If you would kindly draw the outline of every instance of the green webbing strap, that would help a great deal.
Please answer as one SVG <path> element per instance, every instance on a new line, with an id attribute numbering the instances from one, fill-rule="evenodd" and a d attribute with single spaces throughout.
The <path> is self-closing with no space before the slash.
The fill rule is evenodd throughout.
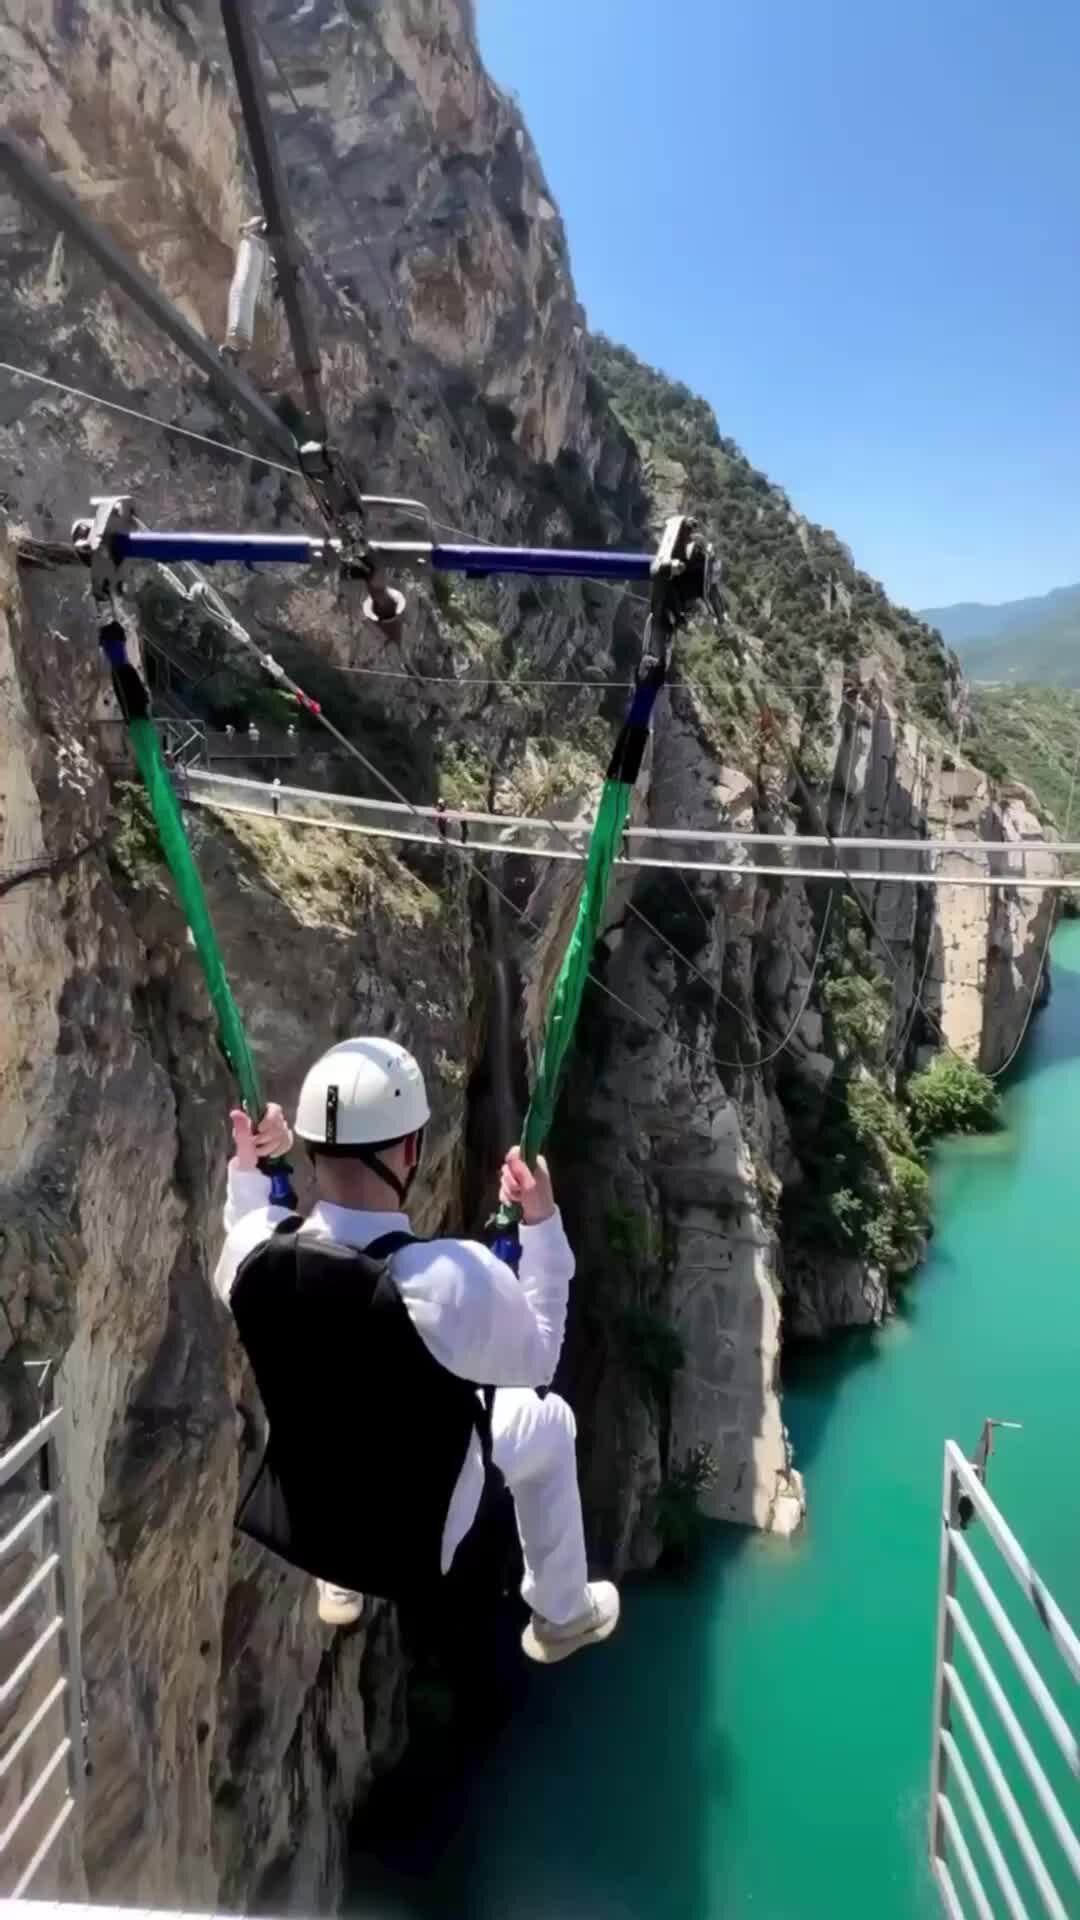
<path id="1" fill-rule="evenodd" d="M 110 587 L 94 587 L 100 621 L 100 643 L 112 670 L 113 685 L 150 805 L 162 849 L 188 923 L 217 1021 L 220 1044 L 253 1127 L 265 1111 L 257 1074 L 237 1006 L 231 992 L 200 877 L 191 852 L 172 780 L 164 763 L 157 734 L 150 718 L 149 696 L 143 680 L 128 658 L 126 636 Z M 295 1209 L 295 1195 L 291 1183 L 291 1167 L 286 1159 L 278 1158 L 258 1162 L 270 1180 L 270 1204 Z"/>
<path id="2" fill-rule="evenodd" d="M 144 784 L 162 848 L 200 960 L 209 995 L 217 1020 L 222 1050 L 235 1079 L 243 1105 L 255 1124 L 264 1110 L 258 1078 L 241 1018 L 229 985 L 199 871 L 195 865 L 170 775 L 164 764 L 156 729 L 148 717 L 129 714 L 127 721 L 132 748 Z"/>
<path id="3" fill-rule="evenodd" d="M 666 662 L 654 659 L 636 687 L 609 764 L 589 842 L 584 877 L 573 928 L 549 1001 L 543 1047 L 523 1129 L 522 1150 L 527 1164 L 534 1166 L 552 1125 L 565 1060 L 572 1041 L 604 909 L 610 876 L 629 814 L 632 794 L 647 743 L 653 706 L 666 675 Z M 500 1205 L 493 1221 L 492 1251 L 514 1268 L 519 1255 L 516 1225 L 519 1215 L 514 1207 Z"/>
<path id="4" fill-rule="evenodd" d="M 231 992 L 200 876 L 191 852 L 172 780 L 164 763 L 157 734 L 150 717 L 148 690 L 126 654 L 126 636 L 109 598 L 100 632 L 101 645 L 112 668 L 113 684 L 156 825 L 162 849 L 194 942 L 217 1021 L 220 1045 L 250 1119 L 255 1126 L 265 1110 L 257 1074 L 237 1005 Z M 270 1204 L 295 1208 L 289 1162 L 280 1158 L 258 1163 L 270 1179 Z"/>
<path id="5" fill-rule="evenodd" d="M 573 1037 L 606 898 L 608 884 L 630 808 L 632 788 L 625 780 L 606 780 L 589 842 L 584 880 L 572 931 L 549 1001 L 545 1037 L 523 1129 L 522 1150 L 528 1165 L 533 1166 L 553 1123 L 563 1065 Z"/>

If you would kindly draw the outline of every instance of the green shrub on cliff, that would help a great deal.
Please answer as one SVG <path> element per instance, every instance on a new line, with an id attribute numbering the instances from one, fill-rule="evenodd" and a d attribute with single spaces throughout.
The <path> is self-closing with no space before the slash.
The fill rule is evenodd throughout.
<path id="1" fill-rule="evenodd" d="M 886 1153 L 884 1160 L 884 1177 L 881 1183 L 877 1208 L 866 1224 L 864 1251 L 885 1273 L 895 1278 L 911 1272 L 921 1256 L 930 1213 L 930 1184 L 926 1171 L 917 1161 L 906 1156 Z"/>
<path id="2" fill-rule="evenodd" d="M 848 895 L 835 900 L 819 975 L 822 999 L 828 1018 L 831 1041 L 837 1058 L 845 1065 L 874 1064 L 881 1061 L 892 1004 L 892 982 L 885 978 L 870 950 L 868 932 L 857 902 Z"/>
<path id="3" fill-rule="evenodd" d="M 802 1246 L 822 1248 L 871 1262 L 893 1278 L 908 1273 L 920 1256 L 929 1218 L 929 1185 L 913 1128 L 890 1083 L 887 1043 L 893 986 L 880 970 L 856 901 L 846 897 L 835 901 L 819 974 L 826 1021 L 825 1047 L 838 1066 L 823 1100 L 793 1097 L 789 1088 L 784 1102 L 807 1181 L 786 1193 L 783 1212 L 787 1229 Z"/>
<path id="4" fill-rule="evenodd" d="M 844 1088 L 845 1107 L 838 1103 L 816 1143 L 802 1150 L 808 1177 L 805 1186 L 791 1190 L 786 1197 L 785 1214 L 788 1227 L 802 1244 L 868 1260 L 893 1279 L 909 1273 L 920 1257 L 930 1214 L 930 1183 L 899 1111 L 873 1082 L 861 1080 Z M 868 1121 L 866 1095 L 881 1093 L 882 1129 Z M 908 1151 L 898 1151 L 889 1143 L 899 1138 Z"/>
<path id="5" fill-rule="evenodd" d="M 636 1212 L 614 1201 L 607 1208 L 605 1219 L 608 1244 L 611 1252 L 636 1274 L 648 1264 L 653 1255 L 652 1221 L 648 1213 Z"/>
<path id="6" fill-rule="evenodd" d="M 704 1519 L 699 1503 L 701 1494 L 715 1484 L 717 1469 L 712 1450 L 706 1443 L 689 1450 L 682 1461 L 671 1466 L 658 1491 L 656 1504 L 655 1525 L 665 1558 L 684 1560 L 689 1558 L 700 1541 Z"/>
<path id="7" fill-rule="evenodd" d="M 165 878 L 163 857 L 157 830 L 145 789 L 139 781 L 120 781 L 113 790 L 108 859 L 114 874 L 129 883 L 145 888 Z"/>
<path id="8" fill-rule="evenodd" d="M 972 1134 L 992 1131 L 1000 1122 L 1000 1101 L 994 1082 L 971 1063 L 950 1054 L 939 1054 L 926 1069 L 912 1076 L 905 1090 L 913 1137 L 920 1148 L 925 1148 L 936 1139 L 951 1134 Z"/>

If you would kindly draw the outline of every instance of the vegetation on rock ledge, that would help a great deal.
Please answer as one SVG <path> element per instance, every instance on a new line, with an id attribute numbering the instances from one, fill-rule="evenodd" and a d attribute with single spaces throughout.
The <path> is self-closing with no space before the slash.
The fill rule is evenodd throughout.
<path id="1" fill-rule="evenodd" d="M 700 1496 L 716 1482 L 717 1470 L 711 1447 L 703 1444 L 689 1450 L 682 1461 L 670 1468 L 657 1493 L 655 1522 L 664 1558 L 680 1561 L 689 1559 L 700 1541 L 705 1519 L 700 1504 Z"/>
<path id="2" fill-rule="evenodd" d="M 941 1054 L 924 1070 L 912 1076 L 905 1090 L 913 1138 L 920 1148 L 925 1148 L 936 1139 L 949 1135 L 990 1132 L 1000 1123 L 1000 1100 L 994 1082 L 974 1065 L 954 1055 Z"/>
<path id="3" fill-rule="evenodd" d="M 929 1220 L 930 1184 L 912 1128 L 891 1084 L 887 1056 L 890 990 L 873 963 L 865 924 L 854 900 L 847 898 L 835 902 L 821 970 L 827 1045 L 838 1066 L 827 1089 L 812 1092 L 795 1076 L 786 1086 L 785 1097 L 794 1143 L 807 1179 L 785 1194 L 784 1222 L 794 1242 L 866 1260 L 893 1278 L 910 1271 L 919 1258 Z"/>

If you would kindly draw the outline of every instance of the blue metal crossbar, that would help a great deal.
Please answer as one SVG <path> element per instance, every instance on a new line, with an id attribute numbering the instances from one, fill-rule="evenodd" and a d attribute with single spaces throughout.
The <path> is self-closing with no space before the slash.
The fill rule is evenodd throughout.
<path id="1" fill-rule="evenodd" d="M 108 545 L 116 561 L 132 559 L 165 562 L 235 563 L 258 564 L 304 564 L 322 557 L 328 548 L 328 541 L 303 535 L 286 536 L 236 533 L 171 532 L 148 530 L 112 533 Z"/>
<path id="2" fill-rule="evenodd" d="M 616 551 L 505 547 L 481 545 L 441 545 L 424 542 L 370 542 L 371 552 L 386 559 L 427 562 L 434 570 L 479 575 L 502 573 L 633 581 L 649 579 L 654 556 Z M 337 550 L 338 542 L 309 536 L 181 531 L 116 531 L 109 542 L 115 560 L 137 559 L 162 562 L 265 564 L 305 564 L 321 560 Z"/>
<path id="3" fill-rule="evenodd" d="M 430 563 L 436 570 L 462 572 L 470 574 L 513 573 L 620 580 L 649 580 L 653 556 L 615 551 L 584 551 L 455 545 L 437 545 L 431 548 Z"/>

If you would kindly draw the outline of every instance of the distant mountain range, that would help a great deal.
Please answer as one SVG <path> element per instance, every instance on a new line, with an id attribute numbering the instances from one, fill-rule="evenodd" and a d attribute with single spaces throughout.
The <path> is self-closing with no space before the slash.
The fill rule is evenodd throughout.
<path id="1" fill-rule="evenodd" d="M 947 644 L 956 650 L 969 677 L 980 682 L 1005 682 L 1080 687 L 1080 584 L 1055 589 L 1045 595 L 994 605 L 964 603 L 922 610 L 921 617 L 940 631 Z"/>

